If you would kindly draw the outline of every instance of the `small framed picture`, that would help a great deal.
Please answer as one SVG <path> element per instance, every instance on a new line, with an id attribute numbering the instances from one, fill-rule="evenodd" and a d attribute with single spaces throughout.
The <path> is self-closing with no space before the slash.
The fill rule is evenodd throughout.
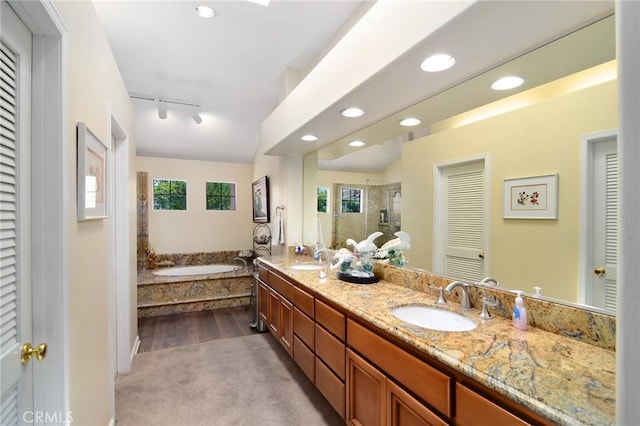
<path id="1" fill-rule="evenodd" d="M 504 219 L 557 219 L 558 215 L 558 174 L 545 175 L 510 179 L 505 179 L 504 184 Z"/>
<path id="2" fill-rule="evenodd" d="M 269 183 L 268 176 L 265 176 L 252 183 L 253 207 L 253 223 L 268 223 L 270 219 L 269 214 Z"/>
<path id="3" fill-rule="evenodd" d="M 107 187 L 108 177 L 107 173 L 108 159 L 108 149 L 87 127 L 85 123 L 79 122 L 77 126 L 77 211 L 78 221 L 107 218 L 107 200 L 108 196 Z"/>

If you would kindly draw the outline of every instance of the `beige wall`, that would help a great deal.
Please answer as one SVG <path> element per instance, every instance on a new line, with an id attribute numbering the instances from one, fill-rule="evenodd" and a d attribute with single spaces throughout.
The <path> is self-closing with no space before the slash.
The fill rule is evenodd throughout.
<path id="1" fill-rule="evenodd" d="M 148 172 L 149 187 L 149 242 L 158 254 L 165 253 L 186 253 L 252 249 L 252 198 L 251 194 L 252 168 L 250 164 L 227 163 L 160 158 L 138 156 L 136 160 L 136 170 Z M 153 210 L 153 179 L 178 179 L 187 181 L 187 211 Z M 207 181 L 232 182 L 236 184 L 237 203 L 235 211 L 214 211 L 206 210 L 205 189 Z"/>
<path id="2" fill-rule="evenodd" d="M 100 26 L 91 2 L 71 2 L 55 1 L 55 5 L 68 28 L 67 47 L 68 78 L 67 82 L 68 140 L 69 228 L 69 341 L 70 408 L 73 412 L 74 423 L 86 425 L 107 425 L 112 420 L 113 394 L 112 368 L 114 351 L 109 339 L 110 311 L 114 307 L 110 304 L 109 271 L 109 229 L 112 219 L 78 222 L 76 214 L 76 124 L 81 121 L 104 143 L 110 146 L 110 112 L 114 114 L 128 136 L 128 147 L 130 158 L 129 180 L 130 184 L 130 251 L 135 254 L 135 172 L 133 161 L 135 153 L 135 140 L 132 105 L 118 69 Z M 130 258 L 131 284 L 131 334 L 134 339 L 137 334 L 135 316 L 135 257 Z"/>
<path id="3" fill-rule="evenodd" d="M 617 81 L 612 81 L 465 126 L 438 133 L 404 144 L 402 156 L 402 205 L 403 229 L 411 235 L 412 248 L 407 253 L 411 266 L 432 270 L 432 245 L 433 225 L 431 212 L 433 211 L 433 164 L 483 153 L 489 153 L 488 173 L 490 190 L 488 203 L 490 218 L 490 274 L 495 277 L 506 287 L 533 291 L 532 286 L 541 286 L 545 295 L 571 301 L 577 301 L 579 202 L 579 139 L 581 135 L 602 130 L 618 128 Z M 503 181 L 507 178 L 521 177 L 559 172 L 559 220 L 503 220 Z"/>

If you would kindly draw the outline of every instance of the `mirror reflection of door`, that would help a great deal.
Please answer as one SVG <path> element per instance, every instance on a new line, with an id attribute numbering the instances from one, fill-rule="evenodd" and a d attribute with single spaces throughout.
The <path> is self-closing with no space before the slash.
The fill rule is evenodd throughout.
<path id="1" fill-rule="evenodd" d="M 485 237 L 486 232 L 485 225 L 485 185 L 484 160 L 461 164 L 453 164 L 449 166 L 437 168 L 439 176 L 436 180 L 436 189 L 438 204 L 435 209 L 436 217 L 434 221 L 436 241 L 434 249 L 436 272 L 455 277 L 471 282 L 480 281 L 485 275 L 485 260 L 486 256 Z"/>
<path id="2" fill-rule="evenodd" d="M 617 304 L 617 278 L 618 218 L 618 171 L 617 138 L 616 131 L 595 134 L 586 138 L 587 160 L 585 166 L 585 192 L 587 200 L 586 231 L 585 241 L 587 245 L 584 249 L 587 257 L 583 267 L 584 285 L 584 303 L 610 311 L 615 312 Z"/>

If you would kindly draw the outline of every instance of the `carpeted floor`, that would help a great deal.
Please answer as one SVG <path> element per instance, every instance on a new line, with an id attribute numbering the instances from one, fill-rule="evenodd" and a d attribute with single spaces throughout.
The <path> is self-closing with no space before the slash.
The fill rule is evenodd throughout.
<path id="1" fill-rule="evenodd" d="M 216 426 L 301 426 L 344 425 L 343 421 L 269 333 L 260 334 L 138 354 L 134 359 L 131 373 L 118 376 L 116 382 L 116 426 L 141 426 L 148 425 L 195 426 L 199 425 Z"/>

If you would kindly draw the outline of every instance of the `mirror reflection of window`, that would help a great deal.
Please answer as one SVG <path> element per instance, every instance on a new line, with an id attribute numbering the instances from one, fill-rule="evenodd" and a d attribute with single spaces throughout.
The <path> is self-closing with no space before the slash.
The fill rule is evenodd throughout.
<path id="1" fill-rule="evenodd" d="M 328 188 L 324 187 L 318 187 L 317 190 L 317 212 L 327 213 L 328 209 Z"/>
<path id="2" fill-rule="evenodd" d="M 341 213 L 362 213 L 362 189 L 354 188 L 348 188 L 344 187 L 346 188 L 342 188 L 341 199 Z"/>
<path id="3" fill-rule="evenodd" d="M 96 207 L 97 194 L 98 190 L 97 177 L 94 175 L 85 175 L 85 208 L 90 209 Z"/>

